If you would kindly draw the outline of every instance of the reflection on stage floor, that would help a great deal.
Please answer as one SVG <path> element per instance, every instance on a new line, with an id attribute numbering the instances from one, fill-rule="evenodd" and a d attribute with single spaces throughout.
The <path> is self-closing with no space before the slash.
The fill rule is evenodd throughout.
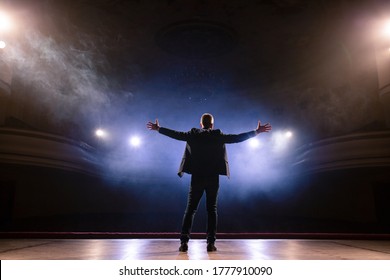
<path id="1" fill-rule="evenodd" d="M 130 260 L 262 260 L 385 260 L 390 260 L 390 240 L 322 240 L 300 239 L 225 239 L 217 240 L 216 245 L 218 249 L 216 252 L 206 252 L 206 240 L 194 239 L 189 242 L 189 250 L 185 253 L 179 252 L 179 241 L 175 239 L 0 239 L 0 260 Z"/>

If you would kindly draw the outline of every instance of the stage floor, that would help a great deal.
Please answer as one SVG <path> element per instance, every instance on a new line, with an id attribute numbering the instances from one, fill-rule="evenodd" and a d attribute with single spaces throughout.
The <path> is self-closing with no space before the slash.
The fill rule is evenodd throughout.
<path id="1" fill-rule="evenodd" d="M 216 244 L 218 251 L 207 253 L 205 240 L 194 239 L 190 241 L 188 253 L 182 253 L 178 251 L 179 241 L 175 239 L 0 239 L 0 260 L 7 260 L 210 260 L 342 260 L 390 260 L 390 240 L 321 240 L 299 239 L 225 239 L 217 240 Z"/>

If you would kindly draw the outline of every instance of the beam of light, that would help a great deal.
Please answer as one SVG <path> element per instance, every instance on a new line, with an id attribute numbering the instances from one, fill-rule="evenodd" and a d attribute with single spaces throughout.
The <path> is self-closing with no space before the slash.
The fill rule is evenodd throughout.
<path id="1" fill-rule="evenodd" d="M 5 42 L 0 40 L 0 49 L 4 49 L 6 47 L 6 43 Z"/>
<path id="2" fill-rule="evenodd" d="M 261 143 L 259 139 L 255 138 L 252 138 L 248 140 L 248 144 L 250 148 L 256 149 L 261 147 Z"/>
<path id="3" fill-rule="evenodd" d="M 134 147 L 139 147 L 141 144 L 141 138 L 137 136 L 132 136 L 129 141 L 130 145 Z"/>
<path id="4" fill-rule="evenodd" d="M 0 12 L 0 31 L 6 31 L 10 30 L 12 25 L 11 22 L 10 18 L 3 12 Z"/>
<path id="5" fill-rule="evenodd" d="M 278 131 L 272 134 L 274 135 L 272 136 L 273 140 L 273 151 L 277 153 L 282 153 L 287 150 L 287 148 L 291 138 L 292 138 L 293 134 L 291 131 Z"/>
<path id="6" fill-rule="evenodd" d="M 390 38 L 390 20 L 388 20 L 384 23 L 382 32 L 383 36 L 387 36 L 385 37 Z"/>
<path id="7" fill-rule="evenodd" d="M 98 129 L 95 131 L 95 135 L 100 138 L 105 138 L 107 136 L 107 132 L 102 129 Z"/>

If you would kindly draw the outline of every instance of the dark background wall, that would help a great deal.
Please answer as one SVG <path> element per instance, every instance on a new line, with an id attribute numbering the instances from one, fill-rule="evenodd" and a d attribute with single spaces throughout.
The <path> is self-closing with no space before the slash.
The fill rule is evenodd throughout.
<path id="1" fill-rule="evenodd" d="M 8 172 L 8 180 L 1 180 L 1 231 L 101 231 L 144 232 L 179 232 L 181 220 L 185 205 L 188 180 L 176 178 L 128 178 L 121 182 L 79 174 L 42 168 L 9 166 L 2 168 Z M 297 178 L 293 175 L 289 178 L 292 182 L 283 183 L 284 190 L 274 193 L 262 190 L 261 182 L 257 186 L 259 190 L 251 192 L 250 196 L 240 196 L 240 192 L 234 189 L 242 187 L 237 180 L 221 180 L 221 189 L 219 199 L 219 231 L 235 233 L 240 232 L 312 232 L 377 233 L 389 232 L 389 186 L 388 169 L 358 169 L 330 172 Z M 203 232 L 205 228 L 205 208 L 202 200 L 194 225 L 194 232 Z M 276 188 L 281 186 L 268 186 Z"/>

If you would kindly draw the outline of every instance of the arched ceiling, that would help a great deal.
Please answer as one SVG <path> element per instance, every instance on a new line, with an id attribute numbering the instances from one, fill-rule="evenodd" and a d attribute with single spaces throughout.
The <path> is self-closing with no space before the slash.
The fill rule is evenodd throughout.
<path id="1" fill-rule="evenodd" d="M 142 1 L 132 0 L 37 1 L 19 0 L 20 5 L 25 7 L 29 5 L 34 11 L 35 18 L 31 20 L 51 36 L 59 40 L 71 41 L 74 48 L 80 51 L 101 55 L 107 63 L 102 70 L 112 73 L 123 82 L 135 85 L 150 79 L 150 75 L 160 75 L 159 71 L 164 67 L 164 73 L 170 72 L 173 79 L 182 72 L 203 76 L 206 81 L 210 75 L 218 77 L 228 77 L 234 87 L 243 88 L 255 85 L 275 85 L 305 75 L 325 62 L 329 62 L 329 55 L 338 55 L 337 59 L 348 59 L 346 52 L 358 51 L 356 34 L 377 9 L 377 5 L 368 5 L 378 1 L 266 0 L 245 0 L 213 1 L 191 0 L 184 1 L 166 0 L 157 1 L 147 0 Z"/>
<path id="2" fill-rule="evenodd" d="M 213 96 L 223 94 L 227 97 L 239 93 L 242 97 L 265 103 L 277 113 L 286 112 L 285 118 L 295 117 L 305 119 L 303 111 L 324 113 L 330 111 L 324 107 L 333 97 L 328 92 L 363 92 L 372 97 L 377 88 L 374 45 L 370 32 L 376 18 L 384 15 L 387 8 L 386 1 L 376 0 L 347 0 L 337 1 L 315 0 L 185 0 L 118 0 L 44 1 L 19 0 L 7 2 L 16 10 L 23 11 L 27 23 L 57 42 L 70 48 L 72 52 L 92 58 L 94 69 L 106 77 L 117 95 L 151 98 L 158 92 L 163 96 L 200 100 L 209 99 Z M 350 130 L 362 124 L 359 118 Z M 368 118 L 371 122 L 377 116 L 373 113 Z M 342 107 L 336 107 L 332 110 L 338 111 Z"/>

